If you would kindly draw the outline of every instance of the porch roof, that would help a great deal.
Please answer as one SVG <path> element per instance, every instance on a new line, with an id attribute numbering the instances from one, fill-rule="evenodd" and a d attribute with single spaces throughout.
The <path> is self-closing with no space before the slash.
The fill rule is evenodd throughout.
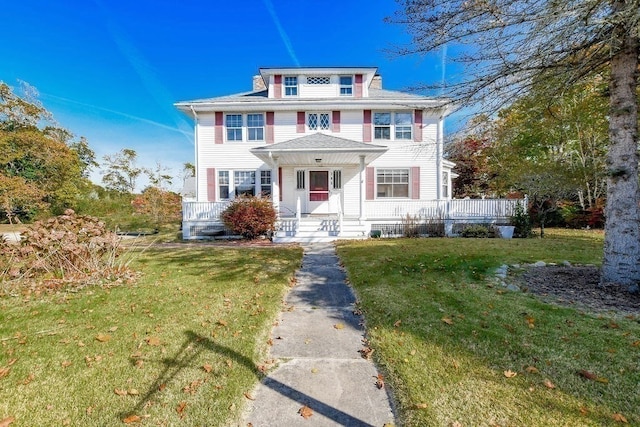
<path id="1" fill-rule="evenodd" d="M 360 163 L 360 156 L 364 156 L 365 165 L 370 163 L 388 150 L 387 146 L 376 145 L 369 143 L 363 143 L 318 132 L 313 134 L 290 140 L 251 149 L 252 153 L 261 160 L 268 164 L 275 165 L 277 159 L 278 165 L 294 165 L 298 166 L 311 165 L 319 166 L 328 165 L 356 165 Z"/>

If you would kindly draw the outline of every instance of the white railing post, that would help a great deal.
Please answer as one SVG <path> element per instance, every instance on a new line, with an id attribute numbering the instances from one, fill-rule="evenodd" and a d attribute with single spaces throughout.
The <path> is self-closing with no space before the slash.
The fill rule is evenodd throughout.
<path id="1" fill-rule="evenodd" d="M 301 219 L 301 200 L 299 196 L 298 196 L 296 200 L 296 221 L 295 232 L 297 233 L 299 230 Z"/>

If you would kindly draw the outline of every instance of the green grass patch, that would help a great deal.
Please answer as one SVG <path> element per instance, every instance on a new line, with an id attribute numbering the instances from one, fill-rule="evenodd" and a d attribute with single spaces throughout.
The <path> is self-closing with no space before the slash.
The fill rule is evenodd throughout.
<path id="1" fill-rule="evenodd" d="M 637 317 L 591 314 L 542 302 L 531 294 L 510 292 L 491 281 L 491 272 L 503 263 L 556 262 L 568 261 L 579 264 L 600 264 L 603 240 L 601 232 L 550 230 L 546 239 L 408 239 L 341 242 L 337 251 L 344 263 L 366 319 L 369 339 L 376 361 L 385 372 L 398 404 L 402 424 L 409 426 L 445 426 L 457 423 L 464 426 L 520 425 L 525 426 L 620 425 L 620 414 L 631 424 L 640 424 L 640 323 Z M 594 373 L 594 380 L 579 375 L 580 370 Z"/>
<path id="2" fill-rule="evenodd" d="M 16 426 L 29 425 L 49 426 L 72 425 L 92 426 L 121 425 L 126 417 L 140 417 L 141 425 L 228 425 L 238 420 L 246 398 L 262 375 L 260 367 L 265 362 L 268 334 L 292 275 L 299 266 L 302 254 L 300 248 L 223 248 L 209 246 L 201 248 L 150 250 L 139 256 L 132 266 L 142 271 L 144 276 L 135 284 L 106 288 L 86 288 L 76 293 L 59 293 L 37 298 L 0 298 L 0 420 L 14 416 Z"/>

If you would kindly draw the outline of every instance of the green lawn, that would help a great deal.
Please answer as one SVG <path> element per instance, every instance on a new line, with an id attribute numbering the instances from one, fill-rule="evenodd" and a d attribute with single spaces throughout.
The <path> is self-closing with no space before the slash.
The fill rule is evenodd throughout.
<path id="1" fill-rule="evenodd" d="M 142 425 L 227 425 L 237 420 L 246 398 L 242 395 L 251 391 L 266 366 L 267 335 L 280 307 L 280 302 L 301 259 L 301 249 L 290 247 L 239 249 L 206 246 L 197 249 L 191 248 L 146 251 L 132 265 L 144 273 L 135 285 L 122 285 L 108 289 L 93 287 L 76 292 L 36 297 L 0 298 L 0 421 L 9 417 L 15 418 L 13 426 L 95 426 L 118 425 L 139 419 Z"/>
<path id="2" fill-rule="evenodd" d="M 549 230 L 546 239 L 394 239 L 341 242 L 337 248 L 365 315 L 373 357 L 382 369 L 398 403 L 402 424 L 408 426 L 526 426 L 620 425 L 625 419 L 632 425 L 640 424 L 640 324 L 639 318 L 586 313 L 545 303 L 528 294 L 509 292 L 489 280 L 488 272 L 502 264 L 543 261 L 599 264 L 602 252 L 602 232 Z M 579 375 L 580 370 L 593 373 L 592 380 Z"/>

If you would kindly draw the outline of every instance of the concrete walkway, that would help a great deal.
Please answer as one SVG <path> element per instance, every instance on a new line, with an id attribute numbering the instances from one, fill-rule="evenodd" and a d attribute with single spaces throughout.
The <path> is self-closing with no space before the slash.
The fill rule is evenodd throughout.
<path id="1" fill-rule="evenodd" d="M 297 283 L 287 295 L 285 308 L 272 332 L 271 357 L 277 359 L 279 364 L 258 387 L 254 394 L 255 400 L 250 402 L 243 426 L 251 423 L 254 427 L 277 426 L 381 426 L 394 422 L 394 415 L 386 389 L 377 389 L 376 384 L 377 371 L 373 363 L 362 358 L 358 350 L 363 348 L 364 329 L 361 324 L 362 318 L 354 314 L 354 295 L 345 282 L 345 274 L 341 268 L 332 243 L 314 243 L 303 246 L 304 254 L 302 267 L 296 274 Z M 304 405 L 311 409 L 311 416 L 304 418 L 299 412 Z"/>

